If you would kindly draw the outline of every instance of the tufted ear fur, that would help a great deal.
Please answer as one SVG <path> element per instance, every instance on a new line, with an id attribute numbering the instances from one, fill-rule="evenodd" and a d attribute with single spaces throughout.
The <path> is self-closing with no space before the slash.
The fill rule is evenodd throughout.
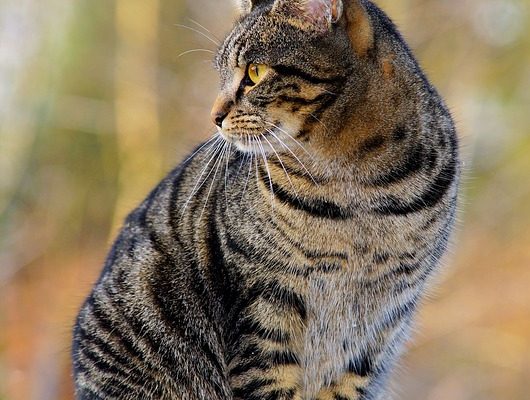
<path id="1" fill-rule="evenodd" d="M 342 15 L 343 7 L 343 0 L 277 0 L 274 6 L 274 9 L 279 12 L 286 13 L 310 23 L 318 30 L 324 31 L 330 29 L 331 25 L 339 21 Z"/>
<path id="2" fill-rule="evenodd" d="M 363 4 L 363 0 L 277 0 L 273 8 L 279 12 L 286 13 L 307 23 L 311 24 L 312 29 L 322 32 L 330 31 L 334 24 L 343 24 L 347 30 L 353 49 L 360 55 L 365 55 L 373 45 L 373 31 L 369 16 Z"/>
<path id="3" fill-rule="evenodd" d="M 234 0 L 241 14 L 242 15 L 246 15 L 250 13 L 254 8 L 260 4 L 262 4 L 267 2 L 270 0 Z"/>

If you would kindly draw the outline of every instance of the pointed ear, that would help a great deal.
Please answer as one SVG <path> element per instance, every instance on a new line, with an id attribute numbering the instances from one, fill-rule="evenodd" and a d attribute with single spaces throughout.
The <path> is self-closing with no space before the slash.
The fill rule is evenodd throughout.
<path id="1" fill-rule="evenodd" d="M 360 56 L 365 56 L 374 44 L 374 33 L 371 20 L 362 0 L 345 0 L 344 19 L 346 23 L 346 28 L 354 51 Z"/>
<path id="2" fill-rule="evenodd" d="M 343 11 L 343 0 L 277 0 L 274 6 L 274 10 L 283 13 L 288 14 L 312 25 L 312 28 L 323 32 L 331 29 L 332 24 L 336 23 L 341 19 Z"/>
<path id="3" fill-rule="evenodd" d="M 364 0 L 276 0 L 274 10 L 284 13 L 310 24 L 311 28 L 321 32 L 329 31 L 334 24 L 343 24 L 346 28 L 353 48 L 356 53 L 364 56 L 373 45 L 373 30 L 369 16 L 363 4 Z"/>
<path id="4" fill-rule="evenodd" d="M 241 15 L 246 15 L 250 13 L 255 7 L 259 5 L 267 2 L 269 0 L 234 0 L 235 3 Z"/>

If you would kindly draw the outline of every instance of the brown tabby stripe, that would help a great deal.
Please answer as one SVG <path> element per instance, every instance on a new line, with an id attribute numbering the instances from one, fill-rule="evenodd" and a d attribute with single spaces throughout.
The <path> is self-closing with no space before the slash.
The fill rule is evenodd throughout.
<path id="1" fill-rule="evenodd" d="M 232 337 L 238 338 L 244 335 L 256 335 L 263 339 L 272 341 L 281 344 L 287 344 L 290 339 L 290 333 L 277 328 L 264 328 L 261 323 L 257 321 L 251 316 L 248 315 L 241 318 L 236 324 L 233 331 L 231 333 Z"/>
<path id="2" fill-rule="evenodd" d="M 279 269 L 283 268 L 287 271 L 287 266 L 286 264 L 270 255 L 265 254 L 253 244 L 247 242 L 240 238 L 234 238 L 228 230 L 226 233 L 226 241 L 225 245 L 229 252 L 235 255 L 240 255 L 242 260 L 244 260 L 259 264 L 268 265 L 275 265 Z"/>
<path id="3" fill-rule="evenodd" d="M 376 212 L 382 215 L 397 215 L 404 216 L 413 213 L 419 212 L 426 208 L 430 208 L 438 204 L 446 194 L 456 177 L 456 166 L 455 162 L 451 161 L 446 164 L 442 170 L 434 180 L 422 194 L 415 200 L 409 203 L 404 203 L 392 196 L 389 196 L 381 202 L 384 203 L 375 209 Z"/>
<path id="4" fill-rule="evenodd" d="M 259 398 L 260 393 L 263 388 L 272 384 L 276 383 L 276 380 L 272 379 L 260 378 L 255 378 L 249 382 L 243 387 L 234 388 L 233 393 L 236 398 L 248 399 L 251 398 Z"/>
<path id="5" fill-rule="evenodd" d="M 299 294 L 292 290 L 287 288 L 276 281 L 258 281 L 252 286 L 249 292 L 249 298 L 252 299 L 260 298 L 274 304 L 278 307 L 295 311 L 302 321 L 307 318 L 307 312 L 305 302 Z"/>
<path id="6" fill-rule="evenodd" d="M 312 250 L 304 248 L 299 242 L 295 240 L 282 229 L 274 220 L 268 221 L 275 230 L 281 235 L 285 245 L 289 247 L 294 248 L 301 253 L 309 260 L 315 264 L 312 268 L 315 269 L 332 270 L 336 267 L 335 266 L 329 265 L 325 267 L 323 265 L 319 265 L 319 262 L 323 259 L 328 259 L 339 260 L 335 262 L 346 261 L 348 258 L 347 254 L 343 253 L 337 253 Z M 257 222 L 262 222 L 260 217 Z M 336 266 L 337 269 L 340 269 L 340 266 Z"/>
<path id="7" fill-rule="evenodd" d="M 236 399 L 253 400 L 287 400 L 294 399 L 296 392 L 296 388 L 287 389 L 273 390 L 268 392 L 264 392 L 263 389 L 255 388 L 251 388 L 247 389 L 246 387 L 243 389 L 238 389 L 234 390 L 234 395 Z"/>
<path id="8" fill-rule="evenodd" d="M 407 152 L 403 160 L 399 164 L 395 166 L 388 172 L 379 176 L 370 182 L 371 185 L 376 186 L 385 186 L 398 183 L 410 177 L 420 171 L 424 165 L 425 161 L 423 153 L 424 153 L 424 146 L 419 142 L 414 148 Z"/>
<path id="9" fill-rule="evenodd" d="M 306 213 L 314 217 L 335 220 L 345 220 L 351 218 L 350 212 L 329 201 L 314 199 L 309 200 L 294 196 L 276 183 L 270 181 L 265 171 L 261 170 L 260 173 L 260 178 L 264 186 L 269 192 L 273 194 L 276 199 L 282 203 L 292 208 Z"/>
<path id="10" fill-rule="evenodd" d="M 299 365 L 299 361 L 295 353 L 288 350 L 264 351 L 254 344 L 249 344 L 243 352 L 239 356 L 241 359 L 229 372 L 232 377 L 236 377 L 245 374 L 252 369 L 265 371 L 269 370 L 275 366 L 295 365 Z"/>
<path id="11" fill-rule="evenodd" d="M 321 103 L 327 99 L 331 97 L 331 95 L 327 93 L 322 93 L 313 98 L 309 98 L 281 95 L 277 96 L 278 100 L 287 102 L 295 104 L 302 106 L 312 105 Z"/>
<path id="12" fill-rule="evenodd" d="M 316 85 L 323 84 L 335 84 L 339 86 L 344 84 L 347 74 L 329 77 L 316 76 L 307 72 L 305 72 L 293 66 L 281 65 L 275 65 L 273 68 L 279 73 L 283 75 L 294 76 L 302 79 L 308 82 Z"/>
<path id="13" fill-rule="evenodd" d="M 361 377 L 366 377 L 373 374 L 376 368 L 375 362 L 369 354 L 364 354 L 349 362 L 347 371 Z"/>
<path id="14" fill-rule="evenodd" d="M 389 310 L 385 317 L 381 322 L 381 330 L 387 330 L 395 327 L 404 320 L 411 317 L 415 311 L 418 305 L 418 300 L 419 295 L 411 297 L 413 298 L 406 303 L 397 305 L 393 308 Z"/>
<path id="15" fill-rule="evenodd" d="M 303 168 L 297 168 L 301 164 L 296 161 L 292 160 L 291 154 L 285 154 L 281 156 L 282 158 L 282 163 L 279 162 L 277 158 L 272 158 L 267 161 L 280 170 L 284 171 L 285 174 L 292 178 L 296 178 L 297 180 L 301 180 L 311 185 L 318 184 L 323 184 L 324 180 L 314 175 L 310 176 Z M 273 138 L 273 135 L 265 135 L 269 138 Z"/>
<path id="16" fill-rule="evenodd" d="M 321 103 L 317 106 L 316 110 L 309 115 L 305 118 L 303 128 L 293 137 L 297 140 L 302 141 L 306 141 L 310 132 L 310 127 L 317 125 L 322 117 L 323 113 L 334 105 L 341 94 L 341 90 L 335 88 L 334 91 L 338 94 L 335 96 L 331 95 Z"/>

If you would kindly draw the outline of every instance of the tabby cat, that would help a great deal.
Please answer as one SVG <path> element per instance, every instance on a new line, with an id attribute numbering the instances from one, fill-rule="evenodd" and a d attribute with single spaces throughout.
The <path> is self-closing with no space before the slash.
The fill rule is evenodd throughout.
<path id="1" fill-rule="evenodd" d="M 219 132 L 166 177 L 126 221 L 96 285 L 80 311 L 74 331 L 73 356 L 77 399 L 231 399 L 362 400 L 388 398 L 388 379 L 408 337 L 416 309 L 447 245 L 455 217 L 459 169 L 457 137 L 450 113 L 421 70 L 398 31 L 386 15 L 369 0 L 240 0 L 241 16 L 215 56 L 215 64 L 220 74 L 221 88 L 211 114 Z"/>

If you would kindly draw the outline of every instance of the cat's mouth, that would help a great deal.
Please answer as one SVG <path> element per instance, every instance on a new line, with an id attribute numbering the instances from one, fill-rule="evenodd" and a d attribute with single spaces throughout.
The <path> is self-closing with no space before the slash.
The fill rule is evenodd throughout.
<path id="1" fill-rule="evenodd" d="M 275 150 L 275 144 L 276 140 L 268 131 L 262 132 L 257 131 L 247 132 L 239 132 L 235 133 L 226 131 L 222 129 L 219 129 L 220 136 L 227 142 L 232 144 L 240 151 L 246 153 L 260 154 L 264 152 L 266 154 L 273 153 Z"/>
<path id="2" fill-rule="evenodd" d="M 259 129 L 245 130 L 240 128 L 236 131 L 229 129 L 218 128 L 219 134 L 225 141 L 234 145 L 239 150 L 246 153 L 263 154 L 275 154 L 288 152 L 292 152 L 292 148 L 298 143 L 295 138 L 296 136 L 296 131 L 283 126 L 281 122 L 274 123 L 270 122 L 266 122 L 267 125 Z"/>
<path id="3" fill-rule="evenodd" d="M 242 132 L 228 132 L 222 129 L 219 129 L 220 136 L 227 142 L 235 146 L 240 151 L 244 153 L 267 155 L 277 155 L 280 153 L 293 153 L 292 144 L 296 143 L 292 136 L 275 128 L 273 129 L 265 129 L 262 131 Z"/>

